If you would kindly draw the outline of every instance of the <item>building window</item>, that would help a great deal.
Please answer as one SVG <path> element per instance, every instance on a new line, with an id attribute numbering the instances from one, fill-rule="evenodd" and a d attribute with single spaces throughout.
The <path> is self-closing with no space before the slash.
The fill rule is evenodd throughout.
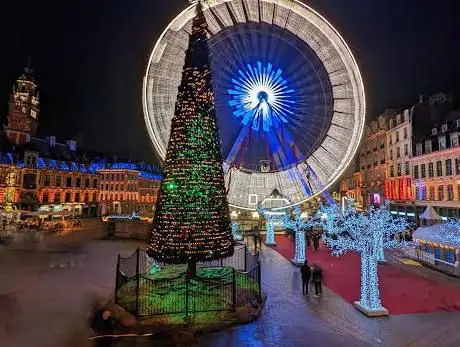
<path id="1" fill-rule="evenodd" d="M 443 186 L 441 185 L 439 186 L 438 187 L 438 199 L 439 201 L 443 201 L 444 199 L 444 195 Z"/>
<path id="2" fill-rule="evenodd" d="M 67 177 L 66 180 L 66 187 L 72 187 L 72 177 Z"/>
<path id="3" fill-rule="evenodd" d="M 61 187 L 62 185 L 62 176 L 56 176 L 56 187 Z"/>
<path id="4" fill-rule="evenodd" d="M 391 161 L 393 158 L 393 153 L 392 149 L 390 149 L 389 158 Z"/>
<path id="5" fill-rule="evenodd" d="M 86 178 L 88 179 L 85 179 L 85 186 L 86 188 L 90 188 L 90 179 Z"/>
<path id="6" fill-rule="evenodd" d="M 459 140 L 458 133 L 454 133 L 450 135 L 450 137 L 451 147 L 455 147 L 459 145 Z"/>
<path id="7" fill-rule="evenodd" d="M 397 175 L 400 176 L 401 176 L 402 172 L 401 173 L 402 169 L 401 171 L 401 165 L 399 162 L 397 165 Z"/>
<path id="8" fill-rule="evenodd" d="M 421 178 L 426 178 L 426 166 L 425 164 L 421 164 Z"/>
<path id="9" fill-rule="evenodd" d="M 397 147 L 397 158 L 401 157 L 400 156 L 400 147 Z"/>
<path id="10" fill-rule="evenodd" d="M 71 195 L 70 192 L 66 192 L 65 195 L 65 201 L 66 203 L 70 202 Z"/>
<path id="11" fill-rule="evenodd" d="M 420 193 L 420 189 L 418 185 L 415 187 L 416 200 L 417 199 L 419 199 Z"/>
<path id="12" fill-rule="evenodd" d="M 411 163 L 407 162 L 405 164 L 405 175 L 410 175 L 410 164 Z"/>
<path id="13" fill-rule="evenodd" d="M 109 185 L 107 182 L 105 185 L 105 190 L 108 191 L 109 189 Z"/>
<path id="14" fill-rule="evenodd" d="M 396 118 L 396 123 L 398 126 L 401 122 L 401 116 L 399 113 Z"/>
<path id="15" fill-rule="evenodd" d="M 432 128 L 432 134 L 431 132 L 432 136 L 436 136 L 437 134 L 437 128 Z"/>
<path id="16" fill-rule="evenodd" d="M 97 188 L 98 181 L 96 180 L 98 179 L 94 179 L 93 182 L 93 188 Z"/>
<path id="17" fill-rule="evenodd" d="M 451 185 L 447 185 L 447 200 L 449 201 L 453 201 L 454 197 L 453 196 L 453 185 L 449 184 Z"/>
<path id="18" fill-rule="evenodd" d="M 451 159 L 447 159 L 445 163 L 446 165 L 446 174 L 447 176 L 451 176 L 452 174 L 452 161 Z"/>
<path id="19" fill-rule="evenodd" d="M 430 186 L 429 190 L 430 194 L 430 200 L 433 201 L 435 200 L 435 190 L 434 186 Z"/>
<path id="20" fill-rule="evenodd" d="M 77 192 L 75 194 L 75 202 L 80 202 L 80 194 L 81 193 Z"/>
<path id="21" fill-rule="evenodd" d="M 45 175 L 44 182 L 44 186 L 48 187 L 49 185 L 50 187 L 51 176 L 49 175 Z"/>
<path id="22" fill-rule="evenodd" d="M 119 185 L 117 184 L 115 184 L 115 191 L 118 191 Z"/>
<path id="23" fill-rule="evenodd" d="M 428 174 L 430 178 L 433 177 L 434 177 L 434 166 L 432 162 L 431 161 L 428 165 Z"/>
<path id="24" fill-rule="evenodd" d="M 443 133 L 447 132 L 447 124 L 443 124 L 441 130 Z"/>
<path id="25" fill-rule="evenodd" d="M 54 196 L 54 204 L 60 204 L 61 200 L 61 194 L 60 192 L 56 192 Z"/>
<path id="26" fill-rule="evenodd" d="M 389 140 L 389 145 L 392 145 L 392 138 L 391 133 L 388 138 Z"/>
<path id="27" fill-rule="evenodd" d="M 405 144 L 404 147 L 405 156 L 408 156 L 409 155 L 408 150 L 408 144 Z"/>
<path id="28" fill-rule="evenodd" d="M 394 166 L 391 166 L 390 169 L 390 177 L 394 177 Z"/>
<path id="29" fill-rule="evenodd" d="M 84 202 L 87 203 L 89 198 L 89 196 L 88 192 L 85 192 L 84 195 Z"/>
<path id="30" fill-rule="evenodd" d="M 97 198 L 96 200 L 96 194 L 94 191 L 92 201 L 95 202 L 96 202 Z"/>
<path id="31" fill-rule="evenodd" d="M 381 142 L 380 149 L 384 149 L 385 147 L 384 143 L 382 143 Z"/>
<path id="32" fill-rule="evenodd" d="M 417 156 L 422 155 L 422 145 L 423 144 L 419 143 L 417 144 L 416 145 L 416 154 Z"/>
<path id="33" fill-rule="evenodd" d="M 437 161 L 436 164 L 436 169 L 437 175 L 438 177 L 442 176 L 442 163 L 441 161 Z"/>
<path id="34" fill-rule="evenodd" d="M 396 140 L 394 141 L 399 142 L 399 131 L 396 131 Z"/>
<path id="35" fill-rule="evenodd" d="M 45 204 L 46 204 L 50 201 L 49 200 L 48 192 L 44 192 L 43 195 L 42 203 Z"/>
<path id="36" fill-rule="evenodd" d="M 407 139 L 408 137 L 408 133 L 407 128 L 404 128 L 404 139 Z"/>
<path id="37" fill-rule="evenodd" d="M 76 187 L 79 188 L 81 187 L 81 179 L 82 178 L 78 177 L 76 179 Z"/>
<path id="38" fill-rule="evenodd" d="M 425 153 L 431 153 L 432 151 L 432 141 L 430 140 L 426 140 L 425 143 Z"/>
<path id="39" fill-rule="evenodd" d="M 414 166 L 414 170 L 413 174 L 415 179 L 418 179 L 419 177 L 419 166 L 417 165 Z"/>
<path id="40" fill-rule="evenodd" d="M 440 136 L 439 139 L 439 150 L 445 150 L 446 148 L 446 137 L 444 136 Z"/>

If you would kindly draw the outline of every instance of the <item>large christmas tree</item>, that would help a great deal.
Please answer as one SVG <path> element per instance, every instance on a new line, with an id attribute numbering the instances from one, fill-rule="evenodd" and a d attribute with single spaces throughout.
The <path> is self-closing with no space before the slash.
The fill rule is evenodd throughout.
<path id="1" fill-rule="evenodd" d="M 200 3 L 197 7 L 198 14 L 193 20 L 193 26 L 176 104 L 164 168 L 164 178 L 161 185 L 160 196 L 155 215 L 149 253 L 156 260 L 168 263 L 188 263 L 190 272 L 195 273 L 196 262 L 225 258 L 233 254 L 233 243 L 230 219 L 222 166 L 222 157 L 215 112 L 208 47 L 206 33 L 207 26 Z"/>

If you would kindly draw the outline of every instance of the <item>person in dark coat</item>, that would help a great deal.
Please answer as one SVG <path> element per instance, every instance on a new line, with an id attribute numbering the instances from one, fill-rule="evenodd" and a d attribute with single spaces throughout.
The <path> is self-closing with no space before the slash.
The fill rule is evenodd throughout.
<path id="1" fill-rule="evenodd" d="M 304 295 L 309 295 L 309 285 L 311 274 L 311 269 L 309 265 L 307 260 L 305 260 L 305 262 L 301 267 L 302 287 L 303 296 Z"/>
<path id="2" fill-rule="evenodd" d="M 313 237 L 313 244 L 315 251 L 318 251 L 319 247 L 319 243 L 320 237 L 318 233 L 316 233 Z"/>
<path id="3" fill-rule="evenodd" d="M 315 296 L 317 297 L 320 295 L 322 295 L 322 285 L 323 275 L 321 267 L 319 265 L 315 264 L 313 267 L 312 282 L 314 283 L 315 289 Z"/>
<path id="4" fill-rule="evenodd" d="M 312 248 L 311 247 L 311 237 L 312 233 L 311 232 L 311 228 L 309 231 L 305 233 L 306 239 L 306 244 L 308 249 Z"/>
<path id="5" fill-rule="evenodd" d="M 112 346 L 112 338 L 107 335 L 112 335 L 114 332 L 116 323 L 114 318 L 112 317 L 112 313 L 107 309 L 100 309 L 95 312 L 92 319 L 91 326 L 96 335 L 100 336 L 95 339 L 96 346 L 101 347 L 108 347 Z"/>

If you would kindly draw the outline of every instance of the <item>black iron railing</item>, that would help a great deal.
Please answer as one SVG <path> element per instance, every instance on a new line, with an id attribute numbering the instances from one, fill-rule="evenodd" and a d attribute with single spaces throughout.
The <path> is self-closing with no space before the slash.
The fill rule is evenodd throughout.
<path id="1" fill-rule="evenodd" d="M 138 248 L 131 256 L 124 258 L 118 255 L 115 289 L 115 302 L 137 317 L 141 317 L 166 314 L 183 314 L 187 316 L 192 313 L 234 310 L 238 307 L 258 301 L 262 297 L 260 263 L 258 254 L 251 254 L 244 245 L 237 245 L 235 249 L 234 255 L 225 259 L 197 264 L 199 269 L 196 276 L 190 277 L 184 272 L 165 278 L 158 276 L 152 276 L 149 272 L 152 266 L 145 251 Z"/>

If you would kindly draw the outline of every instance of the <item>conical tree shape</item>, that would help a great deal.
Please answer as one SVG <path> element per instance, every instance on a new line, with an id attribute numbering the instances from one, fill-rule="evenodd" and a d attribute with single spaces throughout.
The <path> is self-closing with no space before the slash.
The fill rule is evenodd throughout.
<path id="1" fill-rule="evenodd" d="M 207 25 L 200 5 L 198 5 L 198 15 L 193 21 L 193 28 L 187 53 L 173 118 L 164 169 L 164 178 L 161 185 L 160 196 L 155 215 L 149 250 L 149 254 L 157 260 L 169 263 L 188 263 L 191 272 L 197 262 L 224 258 L 233 255 L 233 243 L 230 219 L 222 166 L 222 157 L 216 119 L 206 32 Z"/>

